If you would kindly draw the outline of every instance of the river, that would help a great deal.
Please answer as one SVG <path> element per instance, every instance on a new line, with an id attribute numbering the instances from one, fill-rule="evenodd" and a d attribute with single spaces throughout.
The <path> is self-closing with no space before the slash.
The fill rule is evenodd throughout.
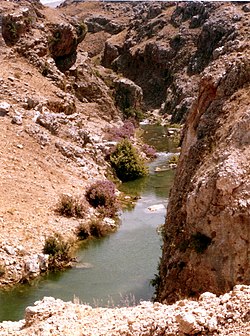
<path id="1" fill-rule="evenodd" d="M 165 130 L 160 126 L 147 126 L 144 134 L 146 142 L 150 142 L 165 152 L 158 153 L 156 160 L 149 165 L 150 173 L 148 177 L 135 181 L 122 184 L 122 189 L 128 193 L 141 196 L 135 206 L 123 211 L 120 216 L 121 225 L 118 231 L 104 238 L 92 240 L 80 248 L 78 252 L 78 266 L 64 272 L 52 273 L 40 278 L 31 285 L 21 285 L 12 290 L 0 292 L 0 321 L 7 320 L 18 320 L 23 318 L 25 308 L 46 296 L 52 296 L 68 301 L 76 297 L 83 303 L 88 303 L 94 306 L 123 306 L 136 304 L 141 300 L 149 300 L 153 297 L 154 288 L 149 284 L 157 270 L 157 266 L 161 252 L 161 236 L 156 232 L 159 225 L 164 223 L 166 212 L 167 197 L 174 177 L 174 171 L 168 170 L 155 173 L 155 168 L 164 166 L 168 156 L 167 151 L 174 150 L 170 140 L 165 136 Z M 155 206 L 150 210 L 151 205 Z"/>

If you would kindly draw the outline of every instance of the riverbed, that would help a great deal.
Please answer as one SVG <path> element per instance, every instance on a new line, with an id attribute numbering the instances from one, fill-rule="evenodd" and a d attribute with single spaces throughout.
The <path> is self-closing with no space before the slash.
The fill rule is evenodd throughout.
<path id="1" fill-rule="evenodd" d="M 150 173 L 148 177 L 135 181 L 122 184 L 122 190 L 139 198 L 136 203 L 131 203 L 129 207 L 120 214 L 121 225 L 118 231 L 102 239 L 94 239 L 82 245 L 78 252 L 78 263 L 75 267 L 64 272 L 51 273 L 36 281 L 31 285 L 21 285 L 10 291 L 0 293 L 0 321 L 7 320 L 18 320 L 23 318 L 24 310 L 28 305 L 32 305 L 36 300 L 40 300 L 45 296 L 52 296 L 67 301 L 75 299 L 93 306 L 124 306 L 137 304 L 141 300 L 151 300 L 155 289 L 149 284 L 157 270 L 157 266 L 161 252 L 161 236 L 158 232 L 159 226 L 164 223 L 166 213 L 167 199 L 174 175 L 174 170 L 156 170 L 156 168 L 164 167 L 169 156 L 167 152 L 171 147 L 171 141 L 164 136 L 162 128 L 156 130 L 149 125 L 145 131 L 144 138 L 150 137 L 151 141 L 155 140 L 155 143 L 165 144 L 165 151 L 158 153 L 157 158 L 149 166 Z"/>

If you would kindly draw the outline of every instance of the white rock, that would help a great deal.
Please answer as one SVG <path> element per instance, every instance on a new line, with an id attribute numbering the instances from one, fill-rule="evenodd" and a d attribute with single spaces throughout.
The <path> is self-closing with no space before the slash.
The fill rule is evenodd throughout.
<path id="1" fill-rule="evenodd" d="M 212 317 L 212 318 L 208 320 L 207 325 L 208 330 L 211 332 L 216 331 L 217 329 L 217 324 L 218 326 L 217 319 L 216 317 Z"/>
<path id="2" fill-rule="evenodd" d="M 165 210 L 165 206 L 162 204 L 157 204 L 155 205 L 149 206 L 147 209 L 151 212 L 156 212 L 161 210 Z"/>
<path id="3" fill-rule="evenodd" d="M 4 115 L 8 113 L 10 109 L 10 104 L 6 102 L 0 102 L 0 115 Z"/>
<path id="4" fill-rule="evenodd" d="M 48 267 L 48 261 L 49 255 L 41 254 L 37 254 L 30 257 L 27 257 L 25 260 L 25 271 L 27 272 L 27 276 L 32 277 L 34 277 L 40 274 L 41 271 L 46 271 Z"/>
<path id="5" fill-rule="evenodd" d="M 205 301 L 211 301 L 216 299 L 218 297 L 214 294 L 209 292 L 204 292 L 204 293 L 200 295 L 199 299 Z"/>
<path id="6" fill-rule="evenodd" d="M 20 115 L 16 115 L 12 118 L 12 122 L 13 124 L 22 125 L 22 116 Z"/>
<path id="7" fill-rule="evenodd" d="M 195 316 L 191 313 L 184 313 L 181 315 L 182 314 L 177 315 L 176 319 L 179 324 L 179 331 L 185 334 L 194 334 L 200 331 L 201 331 L 201 326 L 200 326 L 197 324 Z"/>
<path id="8" fill-rule="evenodd" d="M 115 221 L 113 219 L 106 217 L 103 219 L 103 223 L 112 227 L 116 227 Z"/>
<path id="9" fill-rule="evenodd" d="M 6 245 L 4 248 L 5 251 L 10 255 L 14 255 L 15 254 L 15 250 L 12 246 Z"/>

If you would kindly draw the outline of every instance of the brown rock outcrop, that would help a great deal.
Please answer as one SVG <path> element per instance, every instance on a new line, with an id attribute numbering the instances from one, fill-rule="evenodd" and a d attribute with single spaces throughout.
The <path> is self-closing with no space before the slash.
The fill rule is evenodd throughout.
<path id="1" fill-rule="evenodd" d="M 51 55 L 55 61 L 58 68 L 62 71 L 66 71 L 75 63 L 77 55 L 76 49 L 78 44 L 83 40 L 87 32 L 87 28 L 85 24 L 81 23 L 75 24 L 75 28 L 72 24 L 54 24 L 50 26 L 50 31 L 51 35 L 48 42 Z"/>
<path id="2" fill-rule="evenodd" d="M 160 279 L 157 298 L 162 302 L 166 301 L 170 302 L 186 296 L 196 296 L 205 291 L 210 291 L 220 294 L 231 289 L 236 284 L 250 284 L 250 195 L 249 172 L 250 148 L 249 136 L 250 132 L 249 123 L 250 114 L 249 105 L 250 75 L 250 51 L 248 42 L 242 42 L 240 51 L 225 55 L 207 67 L 202 76 L 200 84 L 198 97 L 192 107 L 187 119 L 185 127 L 182 148 L 174 185 L 172 189 L 164 232 L 164 243 L 163 254 L 160 267 Z"/>
<path id="3" fill-rule="evenodd" d="M 23 35 L 29 31 L 36 20 L 37 16 L 36 13 L 33 8 L 25 7 L 23 7 L 17 11 L 3 16 L 2 21 L 2 35 L 7 45 L 12 45 L 16 43 L 20 38 Z"/>
<path id="4" fill-rule="evenodd" d="M 172 115 L 172 122 L 179 122 L 184 120 L 198 92 L 198 85 L 201 72 L 215 59 L 222 55 L 237 49 L 241 41 L 245 39 L 247 20 L 248 15 L 240 4 L 225 4 L 213 2 L 184 2 L 176 4 L 171 2 L 153 3 L 144 3 L 134 4 L 130 23 L 123 31 L 107 40 L 102 57 L 102 64 L 115 70 L 132 80 L 142 88 L 145 106 L 149 109 L 158 108 L 164 103 L 162 113 Z"/>

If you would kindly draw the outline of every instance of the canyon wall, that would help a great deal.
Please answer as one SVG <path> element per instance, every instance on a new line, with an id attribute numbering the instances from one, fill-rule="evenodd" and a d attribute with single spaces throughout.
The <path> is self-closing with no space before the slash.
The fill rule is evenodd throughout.
<path id="1" fill-rule="evenodd" d="M 186 122 L 183 137 L 182 148 L 174 185 L 171 192 L 164 232 L 164 243 L 162 259 L 160 265 L 160 274 L 157 292 L 157 299 L 162 302 L 172 302 L 180 298 L 194 296 L 206 291 L 220 294 L 231 289 L 236 284 L 242 283 L 250 284 L 250 197 L 249 169 L 250 149 L 250 111 L 249 107 L 250 75 L 250 52 L 248 39 L 244 38 L 239 43 L 239 48 L 216 59 L 203 71 L 199 85 L 199 93 L 190 110 Z"/>

